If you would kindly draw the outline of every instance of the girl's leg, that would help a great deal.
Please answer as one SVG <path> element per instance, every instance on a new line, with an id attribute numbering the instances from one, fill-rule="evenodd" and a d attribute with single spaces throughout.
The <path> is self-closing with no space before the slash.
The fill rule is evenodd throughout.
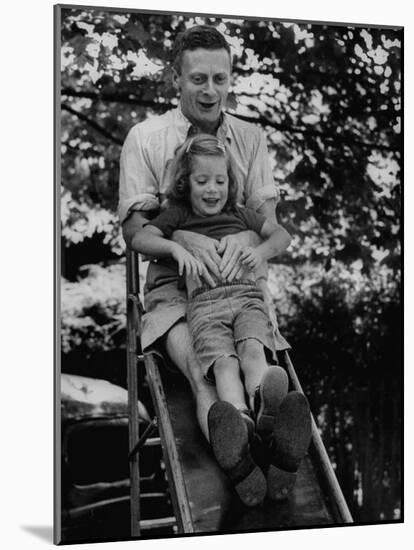
<path id="1" fill-rule="evenodd" d="M 256 430 L 264 440 L 269 440 L 272 436 L 275 419 L 278 414 L 280 405 L 288 393 L 288 387 L 289 383 L 287 374 L 283 368 L 279 366 L 268 366 L 266 359 L 263 343 L 253 338 L 249 338 L 240 342 L 237 346 L 237 350 L 240 357 L 241 368 L 245 378 L 245 388 L 249 398 L 249 405 L 251 409 L 256 415 Z"/>
<path id="2" fill-rule="evenodd" d="M 215 376 L 217 393 L 220 400 L 229 402 L 235 407 L 240 410 L 246 409 L 246 404 L 245 400 L 244 387 L 240 375 L 240 367 L 238 359 L 232 356 L 223 356 L 216 360 L 213 367 Z"/>
<path id="3" fill-rule="evenodd" d="M 236 347 L 240 360 L 240 366 L 244 376 L 244 386 L 249 398 L 249 406 L 253 411 L 253 403 L 255 391 L 259 385 L 268 370 L 268 365 L 263 344 L 259 341 L 253 338 L 249 338 L 239 342 Z"/>

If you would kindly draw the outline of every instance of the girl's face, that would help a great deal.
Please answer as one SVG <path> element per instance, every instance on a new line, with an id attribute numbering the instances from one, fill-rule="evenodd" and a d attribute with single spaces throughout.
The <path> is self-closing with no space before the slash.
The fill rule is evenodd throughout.
<path id="1" fill-rule="evenodd" d="M 190 198 L 193 212 L 202 216 L 211 216 L 219 213 L 223 210 L 228 198 L 228 177 L 226 161 L 224 157 L 220 156 L 197 156 L 192 159 L 192 170 L 189 178 L 190 184 Z"/>

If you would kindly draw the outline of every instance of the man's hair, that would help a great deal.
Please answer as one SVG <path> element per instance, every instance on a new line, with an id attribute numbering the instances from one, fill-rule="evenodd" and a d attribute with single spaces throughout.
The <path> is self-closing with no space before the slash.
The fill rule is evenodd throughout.
<path id="1" fill-rule="evenodd" d="M 171 204 L 183 204 L 191 208 L 190 189 L 190 177 L 193 167 L 194 158 L 198 156 L 219 156 L 226 160 L 228 179 L 228 197 L 224 209 L 227 211 L 232 209 L 236 206 L 237 190 L 237 185 L 231 168 L 231 164 L 227 149 L 223 143 L 215 136 L 208 134 L 201 133 L 187 139 L 182 146 L 178 147 L 173 158 L 171 168 L 171 182 L 166 193 L 167 198 Z"/>
<path id="2" fill-rule="evenodd" d="M 171 54 L 171 63 L 178 74 L 181 74 L 182 57 L 185 51 L 192 51 L 201 48 L 209 50 L 225 49 L 229 53 L 230 64 L 231 62 L 231 52 L 230 47 L 223 34 L 216 29 L 215 27 L 206 25 L 198 25 L 187 29 L 183 32 L 178 34 L 174 43 Z"/>

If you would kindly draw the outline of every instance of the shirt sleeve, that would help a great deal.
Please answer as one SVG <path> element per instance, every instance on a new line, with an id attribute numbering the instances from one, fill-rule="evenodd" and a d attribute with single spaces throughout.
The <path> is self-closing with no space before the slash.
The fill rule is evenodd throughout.
<path id="1" fill-rule="evenodd" d="M 274 180 L 269 153 L 266 143 L 265 136 L 262 130 L 258 129 L 251 158 L 245 189 L 245 202 L 246 206 L 257 211 L 267 199 L 275 199 L 276 203 L 280 200 L 280 192 L 278 183 Z"/>
<path id="2" fill-rule="evenodd" d="M 159 208 L 159 186 L 156 179 L 148 159 L 145 149 L 145 143 L 139 125 L 135 125 L 129 132 L 122 148 L 120 162 L 119 194 L 118 213 L 122 224 L 132 210 L 141 211 L 147 211 Z"/>
<path id="3" fill-rule="evenodd" d="M 164 238 L 170 238 L 173 232 L 178 229 L 182 227 L 186 217 L 186 214 L 184 209 L 177 206 L 171 206 L 147 223 L 144 225 L 152 225 L 158 228 L 163 234 Z"/>

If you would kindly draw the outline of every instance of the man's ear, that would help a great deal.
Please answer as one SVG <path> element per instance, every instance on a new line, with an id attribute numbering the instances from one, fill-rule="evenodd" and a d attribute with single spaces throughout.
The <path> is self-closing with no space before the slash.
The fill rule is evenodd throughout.
<path id="1" fill-rule="evenodd" d="M 172 83 L 175 89 L 179 91 L 180 91 L 181 86 L 180 83 L 180 77 L 175 68 L 172 68 Z"/>

